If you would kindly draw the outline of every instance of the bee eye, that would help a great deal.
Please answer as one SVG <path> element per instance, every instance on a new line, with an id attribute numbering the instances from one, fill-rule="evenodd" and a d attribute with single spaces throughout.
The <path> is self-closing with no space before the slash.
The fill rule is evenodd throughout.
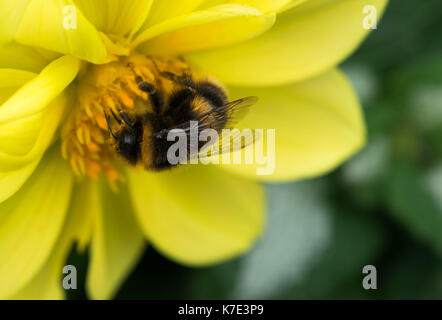
<path id="1" fill-rule="evenodd" d="M 125 134 L 123 138 L 123 143 L 126 144 L 131 145 L 135 144 L 136 140 L 134 135 L 132 134 Z"/>
<path id="2" fill-rule="evenodd" d="M 136 164 L 139 159 L 141 150 L 140 147 L 140 139 L 138 139 L 142 133 L 142 131 L 131 131 L 127 130 L 129 131 L 121 132 L 118 136 L 118 141 L 117 152 L 131 164 Z"/>

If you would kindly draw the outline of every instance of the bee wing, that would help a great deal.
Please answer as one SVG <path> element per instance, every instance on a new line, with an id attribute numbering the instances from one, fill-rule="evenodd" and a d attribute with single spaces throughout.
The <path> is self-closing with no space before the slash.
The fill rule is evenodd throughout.
<path id="1" fill-rule="evenodd" d="M 190 158 L 206 158 L 227 153 L 235 152 L 253 144 L 253 143 L 260 138 L 256 136 L 253 131 L 249 129 L 245 130 L 234 129 L 227 132 L 222 132 L 218 139 L 214 141 L 210 141 L 205 145 L 196 153 L 190 154 Z"/>
<path id="2" fill-rule="evenodd" d="M 244 148 L 254 143 L 256 139 L 252 130 L 243 130 L 233 129 L 233 126 L 246 116 L 251 106 L 257 102 L 258 98 L 252 96 L 236 100 L 214 110 L 214 114 L 207 115 L 208 119 L 203 119 L 202 123 L 205 128 L 223 128 L 218 131 L 218 140 L 208 142 L 197 154 L 191 154 L 190 157 L 195 158 L 197 157 L 202 158 L 209 157 L 226 153 L 230 153 Z M 230 131 L 223 133 L 222 129 L 230 129 Z"/>
<path id="3" fill-rule="evenodd" d="M 188 122 L 177 125 L 172 128 L 164 129 L 153 134 L 159 137 L 167 137 L 167 133 L 172 130 L 179 129 L 184 131 L 189 135 L 191 131 L 196 129 L 201 130 L 208 128 L 230 128 L 246 116 L 251 106 L 258 101 L 258 97 L 250 96 L 252 97 L 247 97 L 233 101 L 202 115 L 197 119 L 195 119 L 192 125 Z"/>
<path id="4" fill-rule="evenodd" d="M 198 146 L 192 145 L 192 139 L 189 139 L 188 150 L 188 154 L 190 159 L 213 156 L 240 150 L 254 143 L 256 138 L 251 130 L 245 130 L 241 131 L 237 129 L 233 129 L 233 126 L 246 116 L 251 106 L 258 101 L 257 97 L 252 96 L 233 101 L 202 115 L 192 123 L 188 122 L 180 124 L 168 129 L 165 129 L 153 134 L 158 138 L 166 139 L 170 131 L 175 130 L 183 130 L 188 136 L 196 129 L 200 130 L 218 128 L 214 129 L 218 134 L 218 139 L 207 142 L 201 150 Z M 222 129 L 231 129 L 230 134 L 223 134 Z"/>
<path id="5" fill-rule="evenodd" d="M 249 111 L 251 106 L 255 104 L 259 98 L 252 96 L 239 99 L 226 104 L 214 110 L 208 114 L 204 116 L 203 123 L 207 123 L 207 127 L 214 128 L 220 127 L 228 129 L 233 127 L 237 123 L 245 117 Z"/>

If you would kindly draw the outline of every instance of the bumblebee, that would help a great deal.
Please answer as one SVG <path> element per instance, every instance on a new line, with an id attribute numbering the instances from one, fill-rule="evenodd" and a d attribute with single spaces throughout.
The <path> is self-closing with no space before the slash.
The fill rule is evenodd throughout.
<path id="1" fill-rule="evenodd" d="M 201 129 L 213 129 L 220 133 L 223 129 L 230 128 L 247 113 L 248 109 L 256 102 L 257 97 L 247 97 L 229 103 L 226 90 L 218 83 L 210 78 L 197 76 L 187 67 L 182 68 L 180 73 L 172 72 L 154 62 L 151 69 L 153 76 L 148 79 L 138 72 L 133 72 L 134 80 L 139 90 L 148 95 L 148 101 L 137 105 L 132 111 L 109 112 L 104 112 L 109 130 L 110 144 L 115 152 L 129 164 L 135 166 L 142 166 L 145 170 L 158 171 L 171 168 L 177 165 L 169 162 L 167 156 L 168 150 L 174 142 L 167 139 L 169 131 L 176 129 L 180 129 L 188 135 L 191 131 L 191 121 Z M 232 148 L 222 146 L 218 153 L 230 152 Z M 199 153 L 203 145 L 199 143 L 193 153 Z M 191 158 L 197 156 L 190 151 L 186 157 Z M 135 69 L 133 63 L 128 63 L 127 67 Z M 189 138 L 188 150 L 192 150 Z"/>

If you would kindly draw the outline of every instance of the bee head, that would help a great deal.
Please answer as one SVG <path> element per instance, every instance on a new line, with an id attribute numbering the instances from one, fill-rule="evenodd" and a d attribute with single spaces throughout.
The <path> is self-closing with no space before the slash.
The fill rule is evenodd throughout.
<path id="1" fill-rule="evenodd" d="M 141 144 L 143 133 L 142 126 L 136 124 L 133 128 L 125 127 L 116 135 L 116 149 L 119 155 L 126 159 L 130 164 L 135 165 L 138 161 L 140 157 L 141 151 Z"/>

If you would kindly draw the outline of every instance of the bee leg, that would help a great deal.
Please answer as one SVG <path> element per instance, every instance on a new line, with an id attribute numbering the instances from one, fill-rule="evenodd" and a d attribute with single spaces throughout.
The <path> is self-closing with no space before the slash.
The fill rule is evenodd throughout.
<path id="1" fill-rule="evenodd" d="M 134 127 L 134 125 L 132 121 L 127 114 L 121 111 L 122 110 L 117 110 L 119 111 L 119 115 L 126 125 L 127 125 L 132 128 Z"/>
<path id="2" fill-rule="evenodd" d="M 164 104 L 164 99 L 162 95 L 158 92 L 153 84 L 142 80 L 140 77 L 135 78 L 139 88 L 139 89 L 149 94 L 149 96 L 153 109 L 155 113 L 160 113 L 161 109 Z"/>
<path id="3" fill-rule="evenodd" d="M 116 110 L 118 110 L 118 114 L 117 116 L 113 110 L 111 110 L 111 112 L 113 117 L 117 122 L 120 126 L 121 125 L 123 121 L 126 125 L 132 128 L 134 127 L 134 125 L 128 115 L 119 109 Z"/>
<path id="4" fill-rule="evenodd" d="M 177 83 L 185 86 L 191 88 L 195 88 L 195 84 L 190 74 L 188 73 L 184 73 L 183 75 L 179 75 L 169 72 L 160 72 L 160 75 L 168 79 Z"/>
<path id="5" fill-rule="evenodd" d="M 109 132 L 116 141 L 117 139 L 117 138 L 115 134 L 114 134 L 110 124 L 110 120 L 108 115 L 104 110 L 104 115 L 108 126 Z"/>
<path id="6" fill-rule="evenodd" d="M 123 123 L 122 122 L 120 118 L 120 116 L 119 118 L 111 108 L 111 113 L 113 117 L 117 122 L 119 124 Z"/>

